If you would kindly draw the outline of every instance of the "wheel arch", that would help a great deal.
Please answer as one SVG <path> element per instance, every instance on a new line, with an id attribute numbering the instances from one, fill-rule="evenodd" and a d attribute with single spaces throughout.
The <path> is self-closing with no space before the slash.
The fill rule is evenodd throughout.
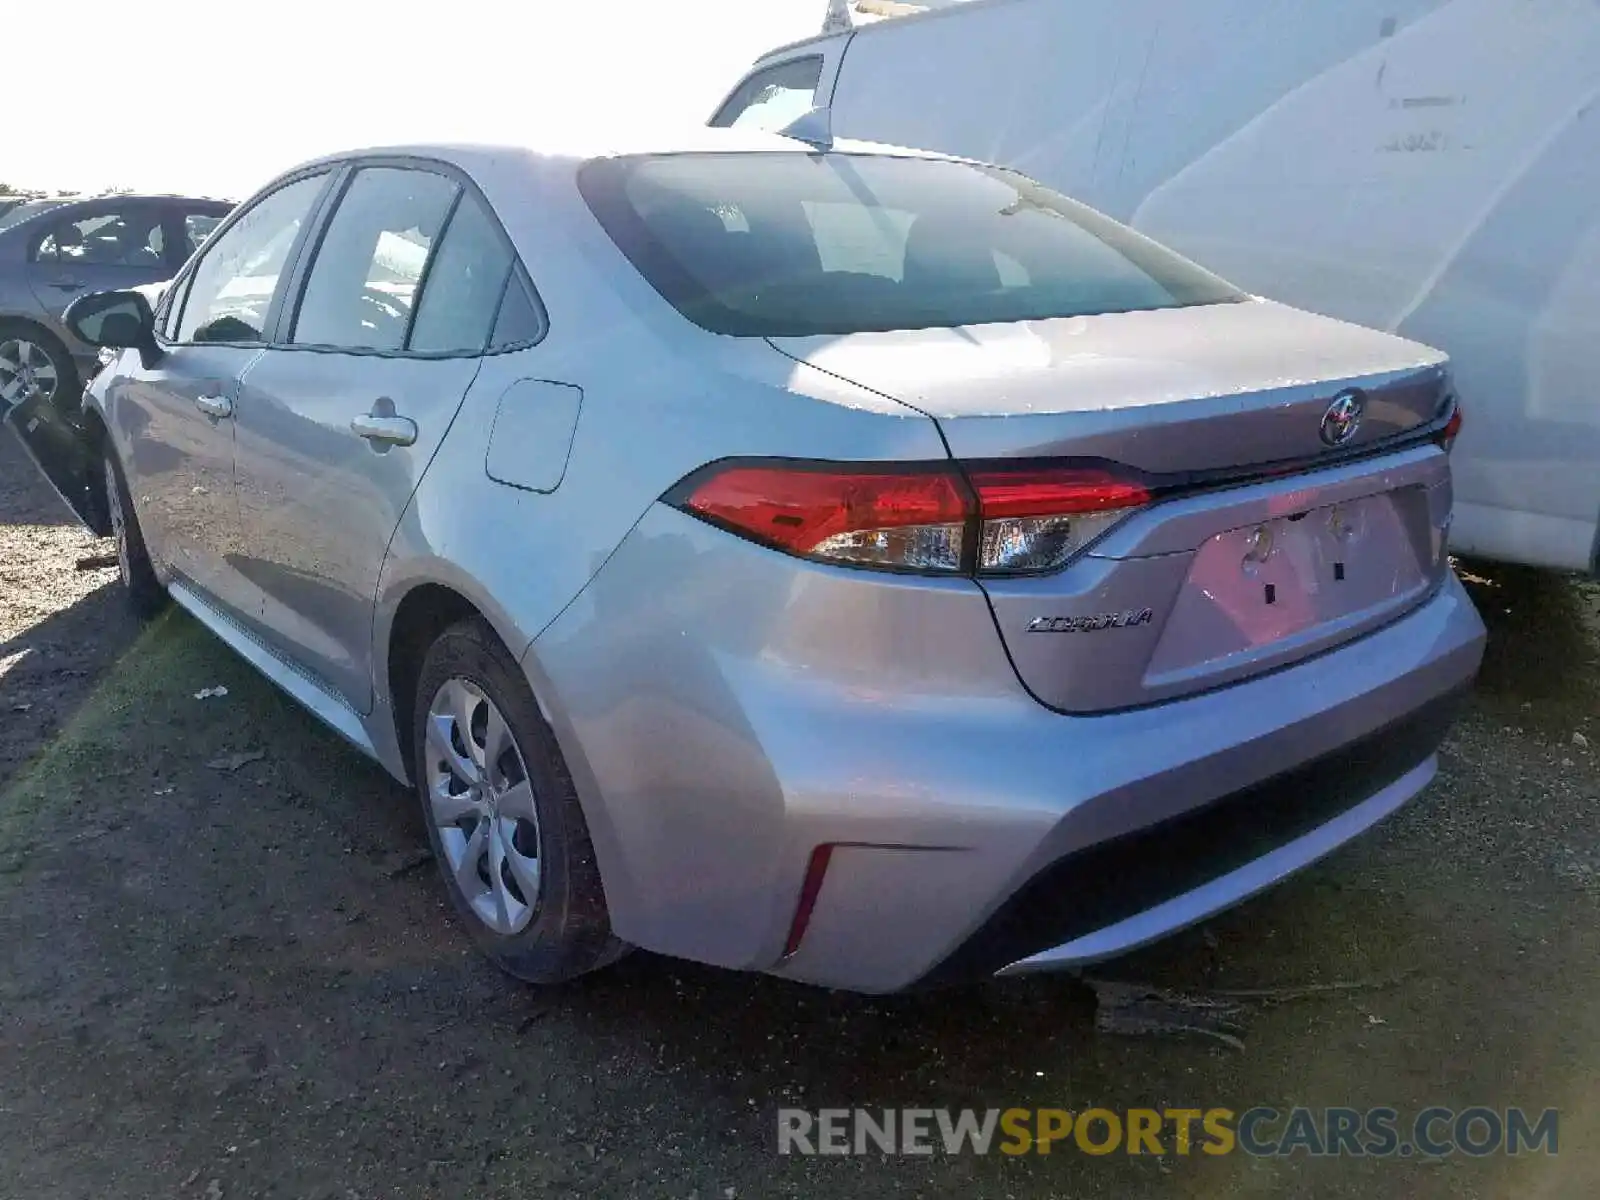
<path id="1" fill-rule="evenodd" d="M 386 580 L 379 594 L 387 597 L 379 605 L 374 635 L 375 699 L 389 710 L 387 717 L 370 722 L 369 731 L 394 737 L 392 771 L 408 785 L 416 781 L 411 725 L 423 657 L 436 636 L 457 621 L 477 617 L 486 622 L 517 662 L 565 762 L 587 822 L 603 886 L 614 924 L 620 913 L 625 924 L 635 897 L 624 876 L 620 849 L 592 769 L 550 682 L 528 650 L 532 640 L 505 611 L 465 580 L 457 581 L 449 564 L 438 564 L 437 570 L 408 577 L 403 585 Z"/>
<path id="2" fill-rule="evenodd" d="M 461 621 L 476 617 L 488 621 L 481 609 L 459 591 L 441 583 L 423 582 L 412 587 L 401 596 L 390 620 L 381 661 L 385 672 L 382 694 L 387 698 L 400 762 L 408 780 L 415 778 L 414 748 L 412 744 L 411 719 L 414 709 L 416 688 L 428 648 L 444 630 Z"/>
<path id="3" fill-rule="evenodd" d="M 437 635 L 456 622 L 475 617 L 484 620 L 514 660 L 521 662 L 532 636 L 472 578 L 449 561 L 431 556 L 417 561 L 401 561 L 391 555 L 380 580 L 373 630 L 374 701 L 390 710 L 383 732 L 394 734 L 396 762 L 404 769 L 400 777 L 408 783 L 412 778 L 411 715 L 423 656 Z M 554 729 L 544 681 L 528 678 L 529 686 L 545 719 Z"/>

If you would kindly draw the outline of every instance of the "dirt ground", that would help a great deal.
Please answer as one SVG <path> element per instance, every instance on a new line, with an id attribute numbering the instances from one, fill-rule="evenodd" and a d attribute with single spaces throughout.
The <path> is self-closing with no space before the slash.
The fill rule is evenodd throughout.
<path id="1" fill-rule="evenodd" d="M 1199 1036 L 1098 1034 L 1093 992 L 1070 977 L 1012 982 L 907 999 L 858 998 L 636 954 L 611 970 L 554 992 L 513 985 L 469 953 L 450 919 L 408 796 L 314 724 L 185 616 L 172 612 L 142 630 L 122 612 L 110 571 L 75 567 L 106 547 L 74 529 L 7 436 L 0 436 L 0 1196 L 7 1198 L 530 1196 L 813 1197 L 1591 1196 L 1600 1172 L 1600 590 L 1534 573 L 1471 567 L 1469 582 L 1494 634 L 1479 693 L 1445 748 L 1441 780 L 1381 830 L 1250 905 L 1098 973 L 1184 991 L 1354 981 L 1372 985 L 1248 1008 L 1238 1048 Z M 1559 1155 L 1383 1159 L 1087 1156 L 1067 1147 L 1047 1157 L 803 1158 L 776 1154 L 778 1107 L 1247 1107 L 1294 1104 L 1560 1108 Z"/>

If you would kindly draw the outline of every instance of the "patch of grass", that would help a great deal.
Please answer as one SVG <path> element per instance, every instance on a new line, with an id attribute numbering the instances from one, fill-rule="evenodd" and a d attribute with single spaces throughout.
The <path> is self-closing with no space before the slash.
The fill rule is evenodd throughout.
<path id="1" fill-rule="evenodd" d="M 28 860 L 28 850 L 46 827 L 51 838 L 59 838 L 60 822 L 55 821 L 84 793 L 116 784 L 112 781 L 143 761 L 149 749 L 166 749 L 146 736 L 151 715 L 168 711 L 187 680 L 215 672 L 218 644 L 190 619 L 171 611 L 147 627 L 123 657 L 106 674 L 67 724 L 0 794 L 0 876 L 21 874 Z"/>

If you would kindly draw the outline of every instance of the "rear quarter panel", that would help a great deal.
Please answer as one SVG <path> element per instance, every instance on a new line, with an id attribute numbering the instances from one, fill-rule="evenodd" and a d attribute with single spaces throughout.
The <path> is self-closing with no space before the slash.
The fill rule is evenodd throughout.
<path id="1" fill-rule="evenodd" d="M 794 362 L 760 340 L 710 336 L 677 314 L 632 269 L 605 236 L 578 194 L 569 165 L 540 168 L 530 156 L 502 162 L 474 174 L 511 235 L 548 312 L 548 333 L 532 348 L 487 357 L 452 427 L 400 522 L 380 582 L 374 660 L 382 673 L 392 616 L 408 590 L 428 581 L 452 586 L 484 611 L 510 649 L 519 655 L 580 591 L 657 498 L 690 471 L 721 457 L 771 454 L 824 459 L 943 459 L 946 453 L 933 422 L 907 407 Z M 528 381 L 560 385 L 583 393 L 560 486 L 545 492 L 490 477 L 488 461 L 496 413 L 508 391 L 527 398 L 560 394 L 560 389 L 517 386 Z M 495 445 L 495 462 L 513 461 L 517 448 Z M 550 454 L 550 447 L 528 446 L 529 458 Z"/>

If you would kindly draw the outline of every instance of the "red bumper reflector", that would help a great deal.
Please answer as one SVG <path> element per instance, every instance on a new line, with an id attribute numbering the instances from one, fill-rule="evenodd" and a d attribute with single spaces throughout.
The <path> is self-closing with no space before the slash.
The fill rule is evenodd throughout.
<path id="1" fill-rule="evenodd" d="M 783 954 L 784 959 L 792 956 L 798 949 L 808 927 L 830 861 L 833 844 L 824 844 L 816 847 L 811 853 Z"/>
<path id="2" fill-rule="evenodd" d="M 1457 406 L 1444 427 L 1436 437 L 1438 444 L 1447 451 L 1451 449 L 1461 430 L 1463 423 L 1463 413 L 1458 401 Z"/>

